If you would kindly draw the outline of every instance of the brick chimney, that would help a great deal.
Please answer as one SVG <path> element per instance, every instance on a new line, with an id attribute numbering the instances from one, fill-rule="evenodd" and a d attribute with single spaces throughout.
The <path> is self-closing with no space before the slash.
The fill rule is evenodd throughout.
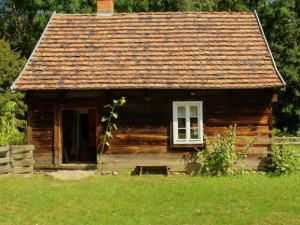
<path id="1" fill-rule="evenodd" d="M 111 16 L 114 12 L 114 0 L 97 0 L 97 15 L 102 16 Z"/>

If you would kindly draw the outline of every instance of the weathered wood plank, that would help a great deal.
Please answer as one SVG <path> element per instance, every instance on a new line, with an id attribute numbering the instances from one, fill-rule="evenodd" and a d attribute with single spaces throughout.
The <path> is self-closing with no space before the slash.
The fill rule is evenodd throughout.
<path id="1" fill-rule="evenodd" d="M 130 153 L 142 153 L 140 152 L 147 153 L 162 153 L 167 152 L 167 146 L 149 146 L 143 145 L 139 146 L 133 145 L 134 146 L 128 145 L 124 145 L 126 146 L 111 146 L 106 152 L 107 154 Z"/>
<path id="2" fill-rule="evenodd" d="M 254 115 L 250 116 L 246 115 L 247 116 L 237 114 L 229 115 L 220 115 L 214 114 L 216 115 L 210 115 L 210 117 L 206 119 L 206 124 L 209 125 L 216 125 L 220 126 L 221 125 L 225 125 L 225 126 L 237 124 L 238 125 L 267 125 L 269 120 L 269 115 L 263 114 Z"/>
<path id="3" fill-rule="evenodd" d="M 23 160 L 14 160 L 12 164 L 13 164 L 13 167 L 21 167 L 26 166 L 24 167 L 34 165 L 35 161 L 32 159 L 25 159 Z"/>
<path id="4" fill-rule="evenodd" d="M 49 136 L 53 136 L 54 131 L 53 133 L 54 128 L 49 129 L 39 128 L 33 128 L 32 131 L 32 135 L 35 136 L 47 136 L 45 137 Z"/>
<path id="5" fill-rule="evenodd" d="M 126 139 L 137 139 L 154 140 L 167 140 L 168 138 L 168 136 L 163 136 L 153 135 L 137 134 L 117 134 L 113 137 L 117 138 L 124 139 L 128 140 Z"/>
<path id="6" fill-rule="evenodd" d="M 62 164 L 55 166 L 57 165 L 49 164 L 35 164 L 34 167 L 34 169 L 56 169 L 73 170 L 95 170 L 97 168 L 97 164 Z"/>
<path id="7" fill-rule="evenodd" d="M 0 158 L 0 164 L 4 164 L 12 162 L 11 161 L 10 157 L 5 157 L 7 158 Z"/>
<path id="8" fill-rule="evenodd" d="M 8 146 L 4 147 L 0 147 L 0 153 L 5 153 L 9 151 L 10 147 Z"/>
<path id="9" fill-rule="evenodd" d="M 20 153 L 33 151 L 35 148 L 35 146 L 33 145 L 15 145 L 13 146 L 12 147 L 12 154 L 14 155 Z"/>
<path id="10" fill-rule="evenodd" d="M 0 166 L 0 174 L 10 173 L 11 171 L 11 166 L 8 164 L 4 166 Z"/>
<path id="11" fill-rule="evenodd" d="M 33 153 L 32 152 L 28 152 L 30 153 L 18 154 L 13 155 L 14 160 L 25 159 L 29 159 L 33 157 Z"/>
<path id="12" fill-rule="evenodd" d="M 236 129 L 236 135 L 239 136 L 257 136 L 258 134 L 263 135 L 268 135 L 272 134 L 272 132 L 267 125 L 265 126 L 260 126 L 251 125 L 247 126 L 237 126 Z M 209 136 L 215 136 L 219 134 L 221 135 L 225 135 L 226 132 L 229 131 L 229 127 L 227 126 L 222 126 L 224 127 L 219 126 L 215 126 L 217 127 L 207 125 L 205 128 L 205 134 Z"/>
<path id="13" fill-rule="evenodd" d="M 28 173 L 32 173 L 33 171 L 33 166 L 31 165 L 32 166 L 25 167 L 21 166 L 23 167 L 14 167 L 13 169 L 13 173 L 16 174 Z"/>

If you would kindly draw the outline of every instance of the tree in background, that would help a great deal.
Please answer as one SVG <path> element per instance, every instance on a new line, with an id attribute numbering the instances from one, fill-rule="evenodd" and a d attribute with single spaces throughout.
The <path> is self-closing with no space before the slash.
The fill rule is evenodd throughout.
<path id="1" fill-rule="evenodd" d="M 260 7 L 259 10 L 260 19 L 262 24 L 276 63 L 279 70 L 287 84 L 285 92 L 281 91 L 278 91 L 279 99 L 278 103 L 274 104 L 275 126 L 276 127 L 282 130 L 286 128 L 289 133 L 293 133 L 295 134 L 300 127 L 300 1 L 282 0 L 277 0 L 275 1 L 270 1 Z"/>
<path id="2" fill-rule="evenodd" d="M 2 145 L 9 144 L 5 141 L 11 141 L 10 137 L 14 137 L 13 140 L 16 144 L 18 137 L 21 142 L 24 137 L 19 131 L 24 130 L 26 122 L 24 118 L 26 107 L 23 101 L 24 94 L 20 92 L 14 94 L 10 92 L 10 87 L 13 82 L 17 77 L 22 70 L 26 62 L 25 58 L 20 56 L 20 52 L 13 52 L 11 51 L 9 43 L 4 40 L 4 38 L 0 40 L 0 136 L 1 136 L 0 140 Z M 14 135 L 9 137 L 7 134 Z"/>
<path id="3" fill-rule="evenodd" d="M 0 38 L 6 37 L 5 38 L 10 41 L 13 51 L 21 51 L 21 55 L 27 58 L 29 57 L 36 44 L 39 39 L 53 12 L 56 11 L 59 13 L 93 13 L 96 9 L 96 0 L 0 0 Z"/>
<path id="4" fill-rule="evenodd" d="M 287 88 L 286 92 L 278 91 L 279 97 L 279 102 L 274 105 L 275 123 L 275 127 L 282 129 L 286 127 L 288 132 L 295 133 L 300 126 L 300 110 L 299 106 L 300 102 L 299 96 L 300 92 L 299 47 L 300 38 L 299 34 L 300 24 L 299 20 L 300 12 L 300 0 L 115 0 L 115 12 L 155 12 L 178 11 L 251 11 L 257 9 L 260 18 L 268 41 L 279 70 L 287 83 Z M 4 37 L 9 41 L 13 51 L 21 51 L 21 55 L 28 58 L 41 35 L 53 11 L 60 13 L 92 13 L 96 11 L 97 0 L 0 0 L 0 38 Z"/>

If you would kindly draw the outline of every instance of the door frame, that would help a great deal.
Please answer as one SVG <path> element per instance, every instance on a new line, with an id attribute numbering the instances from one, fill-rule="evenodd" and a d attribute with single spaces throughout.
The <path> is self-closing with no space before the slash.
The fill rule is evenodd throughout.
<path id="1" fill-rule="evenodd" d="M 62 136 L 62 111 L 65 110 L 76 110 L 81 108 L 94 109 L 96 110 L 96 149 L 98 152 L 98 145 L 97 140 L 100 140 L 98 139 L 99 121 L 99 108 L 97 105 L 93 104 L 55 104 L 54 109 L 54 141 L 53 162 L 56 167 L 57 166 L 62 165 Z"/>

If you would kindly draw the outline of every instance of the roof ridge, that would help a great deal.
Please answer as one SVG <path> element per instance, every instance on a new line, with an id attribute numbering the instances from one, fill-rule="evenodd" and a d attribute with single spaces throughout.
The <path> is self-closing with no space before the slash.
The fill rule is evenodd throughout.
<path id="1" fill-rule="evenodd" d="M 185 11 L 183 12 L 179 11 L 173 12 L 169 11 L 171 12 L 136 12 L 126 13 L 122 12 L 120 13 L 116 13 L 112 14 L 112 16 L 125 15 L 157 15 L 176 14 L 222 14 L 233 15 L 237 14 L 244 15 L 251 15 L 255 13 L 251 12 L 234 12 L 218 11 L 214 11 L 210 12 L 204 11 L 195 12 L 191 11 Z M 96 13 L 84 14 L 77 14 L 79 13 L 74 14 L 58 13 L 55 15 L 64 16 L 97 16 L 97 14 Z M 109 17 L 111 17 L 110 15 Z"/>

